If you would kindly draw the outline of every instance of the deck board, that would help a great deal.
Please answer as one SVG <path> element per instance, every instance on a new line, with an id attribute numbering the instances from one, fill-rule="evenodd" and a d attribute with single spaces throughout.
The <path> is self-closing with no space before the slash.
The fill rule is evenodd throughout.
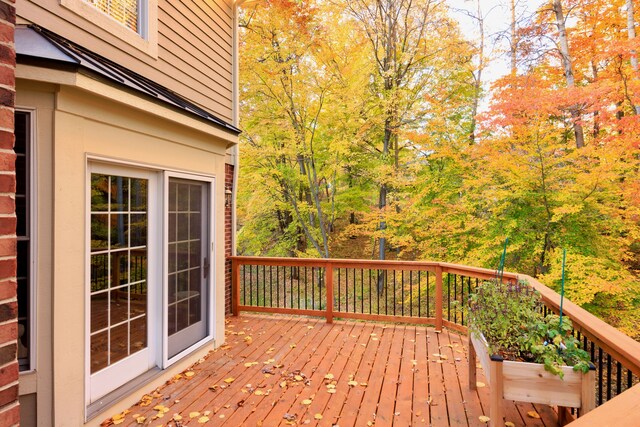
<path id="1" fill-rule="evenodd" d="M 151 426 L 198 426 L 204 415 L 210 420 L 204 425 L 245 426 L 309 425 L 314 426 L 482 426 L 480 418 L 488 408 L 488 386 L 472 390 L 468 388 L 468 353 L 466 337 L 448 329 L 439 334 L 431 327 L 354 321 L 336 321 L 329 325 L 322 320 L 298 316 L 244 315 L 228 319 L 226 345 L 214 351 L 187 371 L 194 374 L 177 376 L 158 389 L 149 391 L 150 402 L 133 406 L 122 425 L 138 426 L 133 416 L 145 417 L 143 424 Z M 548 406 L 523 403 L 505 402 L 505 418 L 518 426 L 551 426 L 556 424 L 556 412 Z M 169 408 L 162 417 L 158 417 L 157 404 Z M 539 421 L 526 415 L 530 411 L 535 411 L 542 417 Z M 477 381 L 486 383 L 483 371 L 479 368 Z M 329 393 L 326 386 L 335 381 L 335 393 Z M 171 420 L 175 414 L 182 418 L 178 424 Z M 303 381 L 295 380 L 296 373 L 304 377 Z M 333 380 L 324 379 L 326 374 L 333 374 Z M 228 384 L 223 381 L 230 378 L 235 379 Z M 190 412 L 199 414 L 190 419 Z M 350 386 L 351 379 L 359 384 Z M 292 421 L 285 419 L 285 413 Z"/>

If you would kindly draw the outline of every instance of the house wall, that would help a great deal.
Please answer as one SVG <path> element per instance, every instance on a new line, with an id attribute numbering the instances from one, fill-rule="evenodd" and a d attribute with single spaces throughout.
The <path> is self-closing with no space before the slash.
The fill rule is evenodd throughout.
<path id="1" fill-rule="evenodd" d="M 15 155 L 13 151 L 14 139 L 15 63 L 15 52 L 13 42 L 14 35 L 15 9 L 12 1 L 1 1 L 0 6 L 0 425 L 7 426 L 17 425 L 19 421 L 18 387 L 17 336 L 16 259 L 15 175 Z"/>
<path id="2" fill-rule="evenodd" d="M 110 27 L 102 25 L 116 23 L 105 15 L 93 13 L 94 9 L 82 0 L 16 0 L 17 15 L 21 21 L 34 23 L 54 32 L 134 71 L 164 86 L 199 105 L 229 123 L 234 123 L 233 103 L 233 42 L 234 8 L 231 0 L 146 0 L 154 11 L 149 17 L 157 26 L 157 30 L 151 30 L 157 38 L 156 48 L 150 47 L 151 42 L 144 40 L 133 32 L 118 24 Z"/>
<path id="3" fill-rule="evenodd" d="M 118 89 L 104 84 L 95 93 L 75 87 L 18 80 L 18 104 L 24 107 L 35 106 L 37 118 L 38 200 L 38 255 L 40 259 L 38 275 L 37 371 L 24 377 L 25 392 L 36 393 L 38 425 L 80 425 L 84 424 L 86 377 L 84 373 L 85 360 L 86 246 L 85 230 L 87 225 L 86 193 L 87 156 L 96 156 L 145 164 L 161 168 L 204 174 L 215 177 L 214 202 L 215 267 L 214 282 L 215 317 L 214 345 L 220 345 L 224 340 L 225 263 L 224 222 L 225 149 L 227 141 L 185 125 L 178 125 L 161 117 L 116 101 Z M 200 358 L 213 347 L 210 343 L 173 365 L 160 376 L 130 394 L 90 421 L 88 425 L 95 425 L 135 403 L 141 396 Z"/>

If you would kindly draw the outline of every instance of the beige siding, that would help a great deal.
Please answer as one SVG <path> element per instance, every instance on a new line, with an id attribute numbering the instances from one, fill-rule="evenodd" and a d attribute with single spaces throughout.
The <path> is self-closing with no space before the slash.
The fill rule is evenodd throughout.
<path id="1" fill-rule="evenodd" d="M 58 0 L 16 0 L 16 8 L 19 17 L 61 35 L 166 87 L 197 104 L 229 123 L 233 123 L 233 81 L 232 77 L 233 11 L 230 0 L 158 0 L 158 43 L 157 58 L 145 53 L 75 12 L 61 5 Z"/>

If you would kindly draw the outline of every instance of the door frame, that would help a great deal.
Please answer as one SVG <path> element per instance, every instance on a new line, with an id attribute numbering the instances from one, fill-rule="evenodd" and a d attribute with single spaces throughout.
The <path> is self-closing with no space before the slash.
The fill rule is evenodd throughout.
<path id="1" fill-rule="evenodd" d="M 214 337 L 215 301 L 215 289 L 216 273 L 214 260 L 216 255 L 215 238 L 215 177 L 172 171 L 165 171 L 163 175 L 163 195 L 162 200 L 163 204 L 162 211 L 163 222 L 162 243 L 162 311 L 162 365 L 163 369 L 170 366 L 205 343 L 210 342 Z M 206 220 L 208 224 L 208 245 L 208 265 L 209 273 L 206 285 L 208 286 L 206 302 L 208 306 L 205 320 L 208 333 L 200 340 L 169 358 L 168 345 L 168 224 L 169 182 L 170 178 L 189 180 L 207 184 L 208 214 Z"/>
<path id="2" fill-rule="evenodd" d="M 162 215 L 157 211 L 161 205 L 162 186 L 161 171 L 153 170 L 138 166 L 101 161 L 96 159 L 89 159 L 86 169 L 85 192 L 86 196 L 85 215 L 85 267 L 85 319 L 85 405 L 87 406 L 113 391 L 127 382 L 119 380 L 128 371 L 124 366 L 131 361 L 136 360 L 140 363 L 146 363 L 147 367 L 135 375 L 131 379 L 143 374 L 161 363 L 160 353 L 161 337 L 152 326 L 161 316 L 158 293 L 163 291 L 153 287 L 150 283 L 158 283 L 158 268 L 162 260 L 159 250 L 159 240 L 158 236 L 161 229 Z M 101 381 L 97 388 L 91 379 L 104 373 L 104 369 L 91 375 L 91 305 L 90 274 L 91 249 L 90 245 L 91 233 L 91 177 L 92 173 L 115 175 L 137 178 L 148 179 L 148 197 L 147 274 L 147 347 L 148 357 L 141 357 L 141 352 L 134 353 L 106 368 L 113 375 L 114 381 Z M 96 397 L 96 392 L 102 393 Z"/>

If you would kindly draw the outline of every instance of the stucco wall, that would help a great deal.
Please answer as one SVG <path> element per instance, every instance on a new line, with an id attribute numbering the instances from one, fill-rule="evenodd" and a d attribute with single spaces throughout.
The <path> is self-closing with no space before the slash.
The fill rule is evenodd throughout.
<path id="1" fill-rule="evenodd" d="M 44 85 L 21 80 L 18 91 L 18 101 L 25 107 L 55 101 L 50 123 L 38 121 L 38 133 L 43 139 L 38 141 L 36 155 L 39 160 L 39 181 L 38 202 L 48 210 L 39 221 L 38 236 L 47 236 L 47 227 L 51 228 L 50 242 L 40 242 L 39 253 L 45 261 L 51 258 L 51 267 L 42 267 L 37 292 L 43 297 L 38 300 L 38 310 L 51 306 L 49 323 L 52 327 L 48 332 L 39 318 L 37 336 L 38 365 L 51 367 L 54 376 L 47 381 L 45 370 L 42 387 L 38 376 L 38 425 L 82 425 L 84 421 L 86 376 L 85 371 L 85 317 L 86 289 L 87 165 L 92 157 L 135 163 L 154 170 L 166 169 L 215 177 L 214 200 L 214 266 L 215 336 L 217 346 L 224 341 L 225 262 L 224 223 L 225 141 L 186 126 L 182 126 L 87 91 L 67 86 Z M 208 345 L 172 366 L 165 373 L 96 417 L 88 424 L 98 424 L 106 418 L 136 402 L 142 395 L 201 357 L 212 346 Z M 115 91 L 119 89 L 104 85 L 100 91 Z M 36 110 L 37 116 L 48 112 Z M 46 289 L 54 289 L 49 296 Z M 48 411 L 47 402 L 52 402 Z"/>

